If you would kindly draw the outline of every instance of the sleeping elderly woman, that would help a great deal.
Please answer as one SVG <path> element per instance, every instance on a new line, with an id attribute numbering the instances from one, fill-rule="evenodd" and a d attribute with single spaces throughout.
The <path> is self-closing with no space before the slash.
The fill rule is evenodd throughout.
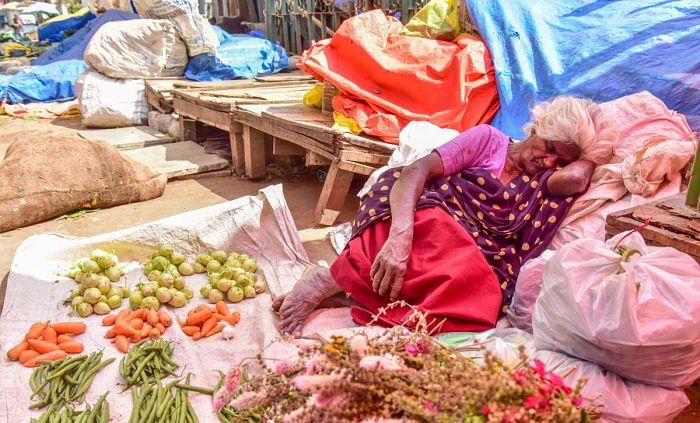
<path id="1" fill-rule="evenodd" d="M 532 120 L 524 128 L 529 138 L 517 143 L 493 127 L 482 125 L 472 128 L 410 165 L 385 171 L 362 199 L 349 244 L 329 269 L 310 266 L 291 292 L 272 303 L 281 320 L 280 330 L 300 335 L 305 320 L 315 308 L 351 304 L 352 319 L 359 324 L 366 324 L 386 305 L 400 299 L 427 314 L 436 331 L 479 331 L 493 328 L 511 300 L 520 266 L 546 249 L 577 195 L 586 191 L 595 166 L 610 159 L 617 134 L 603 119 L 600 107 L 588 100 L 566 97 L 559 97 L 533 107 Z M 378 324 L 411 326 L 411 308 L 406 305 L 392 305 L 379 314 Z"/>

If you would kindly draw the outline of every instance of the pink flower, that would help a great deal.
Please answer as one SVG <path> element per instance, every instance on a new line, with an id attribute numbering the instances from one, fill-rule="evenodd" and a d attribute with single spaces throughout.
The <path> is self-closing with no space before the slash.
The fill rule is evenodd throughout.
<path id="1" fill-rule="evenodd" d="M 307 360 L 304 365 L 305 366 L 306 374 L 313 374 L 322 368 L 324 364 L 328 362 L 326 358 L 323 354 L 317 352 L 308 359 Z"/>
<path id="2" fill-rule="evenodd" d="M 572 398 L 572 400 L 571 401 L 574 406 L 579 407 L 582 405 L 583 401 L 583 397 L 579 395 L 575 396 L 577 397 Z"/>
<path id="3" fill-rule="evenodd" d="M 341 376 L 332 374 L 330 375 L 297 375 L 294 379 L 294 383 L 296 388 L 301 391 L 306 392 L 313 392 L 319 390 L 324 387 L 330 384 L 338 381 L 342 379 Z"/>
<path id="4" fill-rule="evenodd" d="M 238 366 L 230 368 L 225 378 L 225 382 L 221 388 L 217 391 L 213 397 L 213 407 L 217 412 L 228 404 L 235 393 L 239 388 L 242 375 L 242 369 Z"/>
<path id="5" fill-rule="evenodd" d="M 367 356 L 362 358 L 359 363 L 359 367 L 363 369 L 370 370 L 376 370 L 388 371 L 399 370 L 403 368 L 402 364 L 398 358 L 389 354 L 385 354 L 381 356 Z"/>
<path id="6" fill-rule="evenodd" d="M 486 416 L 491 413 L 491 410 L 489 406 L 488 405 L 484 405 L 481 409 L 481 413 L 485 416 Z"/>
<path id="7" fill-rule="evenodd" d="M 297 358 L 282 361 L 276 362 L 274 368 L 274 372 L 279 375 L 286 373 L 295 369 L 299 362 L 298 356 Z"/>
<path id="8" fill-rule="evenodd" d="M 438 413 L 440 411 L 439 410 L 435 404 L 430 401 L 426 400 L 424 400 L 423 403 L 423 405 L 425 409 L 434 413 Z"/>
<path id="9" fill-rule="evenodd" d="M 418 348 L 415 344 L 406 344 L 404 349 L 406 354 L 411 357 L 415 357 L 419 355 L 420 354 L 420 350 Z"/>
<path id="10" fill-rule="evenodd" d="M 361 357 L 367 355 L 369 347 L 368 348 L 367 338 L 363 335 L 358 335 L 353 337 L 350 341 L 350 349 Z"/>
<path id="11" fill-rule="evenodd" d="M 347 398 L 344 394 L 340 394 L 328 395 L 319 393 L 315 393 L 310 398 L 310 403 L 318 407 L 333 408 L 340 406 Z"/>
<path id="12" fill-rule="evenodd" d="M 233 400 L 231 404 L 233 407 L 241 409 L 246 409 L 254 407 L 264 403 L 267 399 L 267 392 L 263 390 L 259 392 L 249 392 L 251 391 L 244 392 Z"/>
<path id="13" fill-rule="evenodd" d="M 533 395 L 529 395 L 531 396 L 526 397 L 524 401 L 523 402 L 523 406 L 530 408 L 535 409 L 539 408 L 540 402 L 540 398 Z"/>
<path id="14" fill-rule="evenodd" d="M 414 357 L 420 354 L 429 354 L 431 350 L 430 346 L 423 338 L 419 338 L 416 342 L 411 344 L 407 344 L 404 349 L 406 354 L 412 357 Z"/>
<path id="15" fill-rule="evenodd" d="M 530 367 L 543 379 L 546 377 L 546 373 L 547 373 L 545 364 L 540 360 L 535 358 L 534 362 L 534 366 Z"/>

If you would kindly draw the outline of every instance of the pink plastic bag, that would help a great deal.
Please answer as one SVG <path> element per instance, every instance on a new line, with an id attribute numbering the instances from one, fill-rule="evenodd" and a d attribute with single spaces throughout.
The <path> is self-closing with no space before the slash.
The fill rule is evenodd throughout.
<path id="1" fill-rule="evenodd" d="M 545 269 L 542 290 L 537 300 L 533 317 L 533 329 L 536 348 L 558 350 L 600 365 L 628 379 L 669 388 L 686 387 L 700 377 L 700 265 L 691 257 L 672 248 L 647 247 L 641 235 L 635 232 L 623 239 L 621 245 L 639 250 L 640 254 L 632 255 L 629 261 L 624 264 L 614 247 L 627 233 L 620 234 L 605 243 L 591 239 L 580 239 L 565 246 L 552 257 Z"/>
<path id="2" fill-rule="evenodd" d="M 549 259 L 553 256 L 554 252 L 546 249 L 538 258 L 527 261 L 521 269 L 519 273 L 513 298 L 510 306 L 506 314 L 509 322 L 515 327 L 532 334 L 532 317 L 535 306 L 535 302 L 541 291 L 544 270 Z"/>

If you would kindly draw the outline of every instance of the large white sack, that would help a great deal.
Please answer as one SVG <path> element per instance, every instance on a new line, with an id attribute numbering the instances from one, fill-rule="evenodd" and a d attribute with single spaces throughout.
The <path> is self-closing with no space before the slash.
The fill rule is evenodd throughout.
<path id="1" fill-rule="evenodd" d="M 670 388 L 688 386 L 700 377 L 700 265 L 691 257 L 672 248 L 648 247 L 637 232 L 626 232 L 606 242 L 590 239 L 579 239 L 558 250 L 547 265 L 544 274 L 542 290 L 537 300 L 533 320 L 533 328 L 536 348 L 558 350 L 598 364 L 628 379 Z M 628 262 L 622 263 L 620 255 L 613 250 L 616 245 L 625 235 L 620 245 L 637 249 L 642 253 L 633 255 Z"/>
<path id="2" fill-rule="evenodd" d="M 146 124 L 149 107 L 146 98 L 144 81 L 139 79 L 113 79 L 93 71 L 87 71 L 79 76 L 76 82 L 76 90 L 82 116 L 83 125 L 89 127 L 109 128 L 141 125 Z"/>
<path id="3" fill-rule="evenodd" d="M 140 17 L 147 19 L 160 19 L 167 20 L 173 23 L 178 34 L 185 44 L 190 58 L 203 53 L 214 54 L 219 44 L 217 35 L 207 20 L 199 13 L 198 2 L 191 0 L 135 0 L 134 5 Z"/>
<path id="4" fill-rule="evenodd" d="M 587 381 L 582 390 L 582 395 L 586 408 L 592 403 L 601 411 L 600 422 L 631 423 L 660 423 L 671 422 L 689 403 L 687 395 L 681 390 L 664 388 L 625 380 L 617 375 L 602 368 L 598 365 L 571 357 L 564 354 L 545 350 L 535 350 L 532 337 L 529 333 L 515 328 L 499 329 L 498 328 L 470 336 L 464 334 L 462 345 L 478 344 L 483 346 L 507 365 L 514 366 L 521 362 L 519 348 L 523 348 L 524 355 L 530 360 L 538 359 L 544 363 L 547 369 L 562 377 L 567 386 L 575 386 L 578 380 L 583 379 Z M 483 352 L 479 350 L 466 350 L 461 353 L 479 362 L 483 361 Z M 439 339 L 454 337 L 461 334 L 442 334 Z"/>
<path id="5" fill-rule="evenodd" d="M 546 250 L 538 257 L 527 261 L 520 270 L 517 279 L 514 295 L 506 314 L 508 321 L 515 327 L 526 331 L 532 334 L 532 316 L 534 309 L 536 300 L 541 291 L 542 282 L 544 270 L 549 259 L 553 256 L 554 252 L 550 250 Z"/>
<path id="6" fill-rule="evenodd" d="M 187 51 L 185 45 L 179 37 L 172 22 L 165 20 L 136 19 L 127 21 L 111 22 L 104 25 L 94 34 L 87 47 L 84 54 L 84 59 L 92 68 L 109 77 L 125 79 L 179 76 L 183 74 L 188 62 Z"/>

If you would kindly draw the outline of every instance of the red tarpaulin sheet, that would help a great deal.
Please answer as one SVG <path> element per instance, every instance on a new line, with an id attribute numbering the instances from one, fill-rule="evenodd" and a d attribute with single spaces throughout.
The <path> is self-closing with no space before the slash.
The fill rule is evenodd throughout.
<path id="1" fill-rule="evenodd" d="M 494 68 L 489 52 L 481 38 L 463 35 L 451 42 L 399 35 L 403 27 L 399 21 L 377 10 L 359 15 L 345 21 L 332 38 L 319 42 L 304 53 L 300 68 L 320 80 L 327 80 L 344 93 L 333 100 L 334 109 L 354 118 L 366 134 L 377 136 L 389 142 L 397 143 L 400 130 L 411 120 L 428 121 L 438 126 L 462 131 L 479 124 L 489 122 L 499 108 Z"/>

